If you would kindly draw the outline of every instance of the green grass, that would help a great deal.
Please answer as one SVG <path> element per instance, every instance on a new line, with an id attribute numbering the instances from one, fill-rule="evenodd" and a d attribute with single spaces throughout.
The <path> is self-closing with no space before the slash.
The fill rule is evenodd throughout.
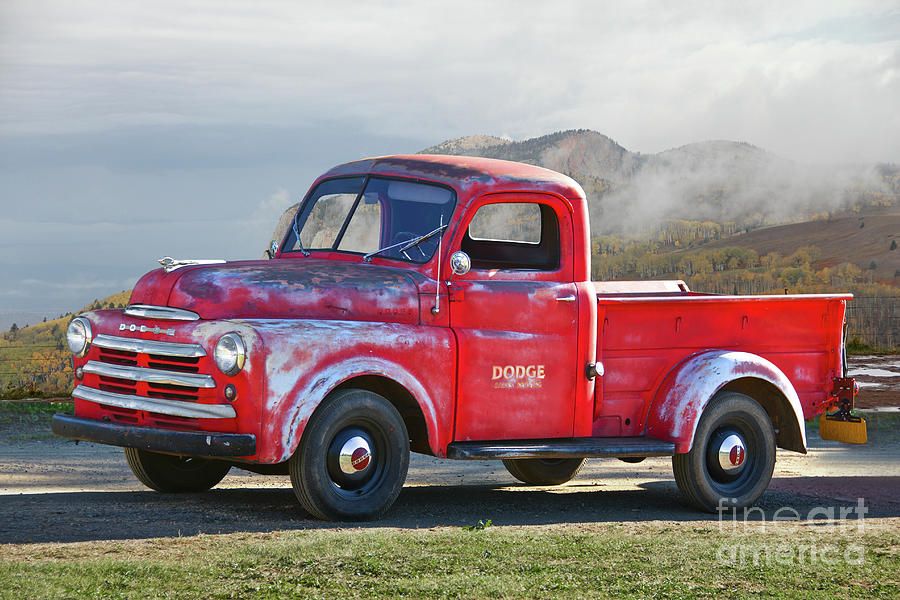
<path id="1" fill-rule="evenodd" d="M 63 412 L 73 414 L 73 403 L 70 401 L 54 402 L 48 401 L 30 401 L 0 400 L 0 422 L 6 418 L 13 418 L 18 416 L 49 417 L 56 413 Z"/>
<path id="2" fill-rule="evenodd" d="M 780 529 L 770 522 L 764 531 L 719 531 L 717 526 L 685 524 L 591 525 L 537 530 L 500 528 L 409 531 L 367 529 L 207 536 L 180 539 L 52 545 L 0 547 L 0 598 L 210 598 L 448 598 L 565 597 L 684 598 L 755 597 L 778 598 L 896 598 L 900 592 L 900 534 L 895 527 L 860 533 L 854 528 L 788 526 Z M 829 549 L 828 560 L 809 560 L 809 548 Z M 731 562 L 729 550 L 743 547 L 746 558 Z"/>
<path id="3" fill-rule="evenodd" d="M 56 438 L 50 431 L 51 418 L 53 414 L 60 413 L 73 414 L 74 406 L 72 402 L 46 402 L 36 401 L 28 402 L 18 401 L 0 400 L 0 441 L 9 442 L 44 440 L 48 440 Z"/>
<path id="4" fill-rule="evenodd" d="M 846 348 L 848 355 L 893 355 L 900 354 L 900 347 L 884 348 L 874 347 L 863 342 L 859 336 L 855 336 L 847 341 Z"/>
<path id="5" fill-rule="evenodd" d="M 15 441 L 52 438 L 49 428 L 52 415 L 58 413 L 73 414 L 73 402 L 27 402 L 0 400 L 0 431 L 4 434 L 3 439 L 9 441 Z"/>

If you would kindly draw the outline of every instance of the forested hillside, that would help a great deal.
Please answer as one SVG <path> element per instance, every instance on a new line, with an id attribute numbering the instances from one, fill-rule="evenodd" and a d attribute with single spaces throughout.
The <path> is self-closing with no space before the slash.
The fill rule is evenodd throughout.
<path id="1" fill-rule="evenodd" d="M 15 398 L 68 395 L 72 388 L 72 357 L 65 340 L 66 328 L 73 317 L 86 310 L 124 307 L 131 291 L 124 291 L 102 300 L 97 300 L 83 309 L 26 327 L 15 324 L 0 337 L 0 398 Z"/>

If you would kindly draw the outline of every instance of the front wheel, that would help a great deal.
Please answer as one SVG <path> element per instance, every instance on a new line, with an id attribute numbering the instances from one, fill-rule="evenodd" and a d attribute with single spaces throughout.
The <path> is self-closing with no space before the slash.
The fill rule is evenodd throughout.
<path id="1" fill-rule="evenodd" d="M 160 492 L 200 492 L 208 490 L 221 481 L 230 470 L 231 465 L 225 462 L 196 457 L 185 457 L 162 454 L 131 448 L 125 448 L 124 452 L 128 464 L 136 478 L 147 487 Z"/>
<path id="2" fill-rule="evenodd" d="M 745 507 L 754 503 L 768 487 L 774 468 L 776 450 L 773 426 L 765 410 L 749 396 L 733 392 L 726 392 L 716 395 L 704 411 L 696 429 L 693 446 L 689 453 L 673 455 L 673 469 L 677 485 L 682 493 L 690 503 L 705 511 L 714 512 L 721 507 Z"/>
<path id="3" fill-rule="evenodd" d="M 511 475 L 522 482 L 532 485 L 540 486 L 559 485 L 567 482 L 576 476 L 585 462 L 585 458 L 557 459 L 504 459 L 502 462 Z"/>
<path id="4" fill-rule="evenodd" d="M 397 409 L 381 396 L 365 390 L 351 389 L 340 391 L 327 398 L 310 419 L 303 433 L 299 447 L 289 461 L 289 469 L 293 488 L 300 503 L 310 514 L 321 519 L 353 521 L 376 519 L 387 511 L 399 495 L 406 477 L 409 463 L 409 439 L 406 427 Z"/>

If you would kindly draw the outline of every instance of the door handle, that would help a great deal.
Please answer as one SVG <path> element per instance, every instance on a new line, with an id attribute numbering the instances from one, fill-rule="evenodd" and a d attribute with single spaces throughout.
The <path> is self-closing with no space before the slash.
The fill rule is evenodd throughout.
<path id="1" fill-rule="evenodd" d="M 571 296 L 559 297 L 555 299 L 560 302 L 575 302 L 577 298 L 573 295 Z"/>

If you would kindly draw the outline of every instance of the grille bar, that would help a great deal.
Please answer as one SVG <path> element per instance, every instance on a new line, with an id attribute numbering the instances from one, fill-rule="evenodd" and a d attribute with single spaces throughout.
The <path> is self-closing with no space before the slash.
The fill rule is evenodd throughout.
<path id="1" fill-rule="evenodd" d="M 194 418 L 234 418 L 237 414 L 231 405 L 216 404 L 210 405 L 183 401 L 144 397 L 103 391 L 80 385 L 73 390 L 72 395 L 75 398 L 106 405 L 167 415 Z"/>
<path id="2" fill-rule="evenodd" d="M 84 372 L 102 376 L 141 382 L 161 384 L 194 388 L 216 388 L 215 380 L 210 375 L 183 373 L 154 369 L 113 364 L 93 361 L 89 361 L 83 368 Z"/>
<path id="3" fill-rule="evenodd" d="M 123 312 L 127 315 L 142 318 L 165 320 L 194 321 L 199 320 L 199 316 L 197 313 L 183 309 L 163 306 L 137 304 L 128 306 Z"/>
<path id="4" fill-rule="evenodd" d="M 92 340 L 92 344 L 99 347 L 129 352 L 133 352 L 165 356 L 186 357 L 206 357 L 206 352 L 201 345 L 128 338 L 103 334 L 99 334 Z"/>

